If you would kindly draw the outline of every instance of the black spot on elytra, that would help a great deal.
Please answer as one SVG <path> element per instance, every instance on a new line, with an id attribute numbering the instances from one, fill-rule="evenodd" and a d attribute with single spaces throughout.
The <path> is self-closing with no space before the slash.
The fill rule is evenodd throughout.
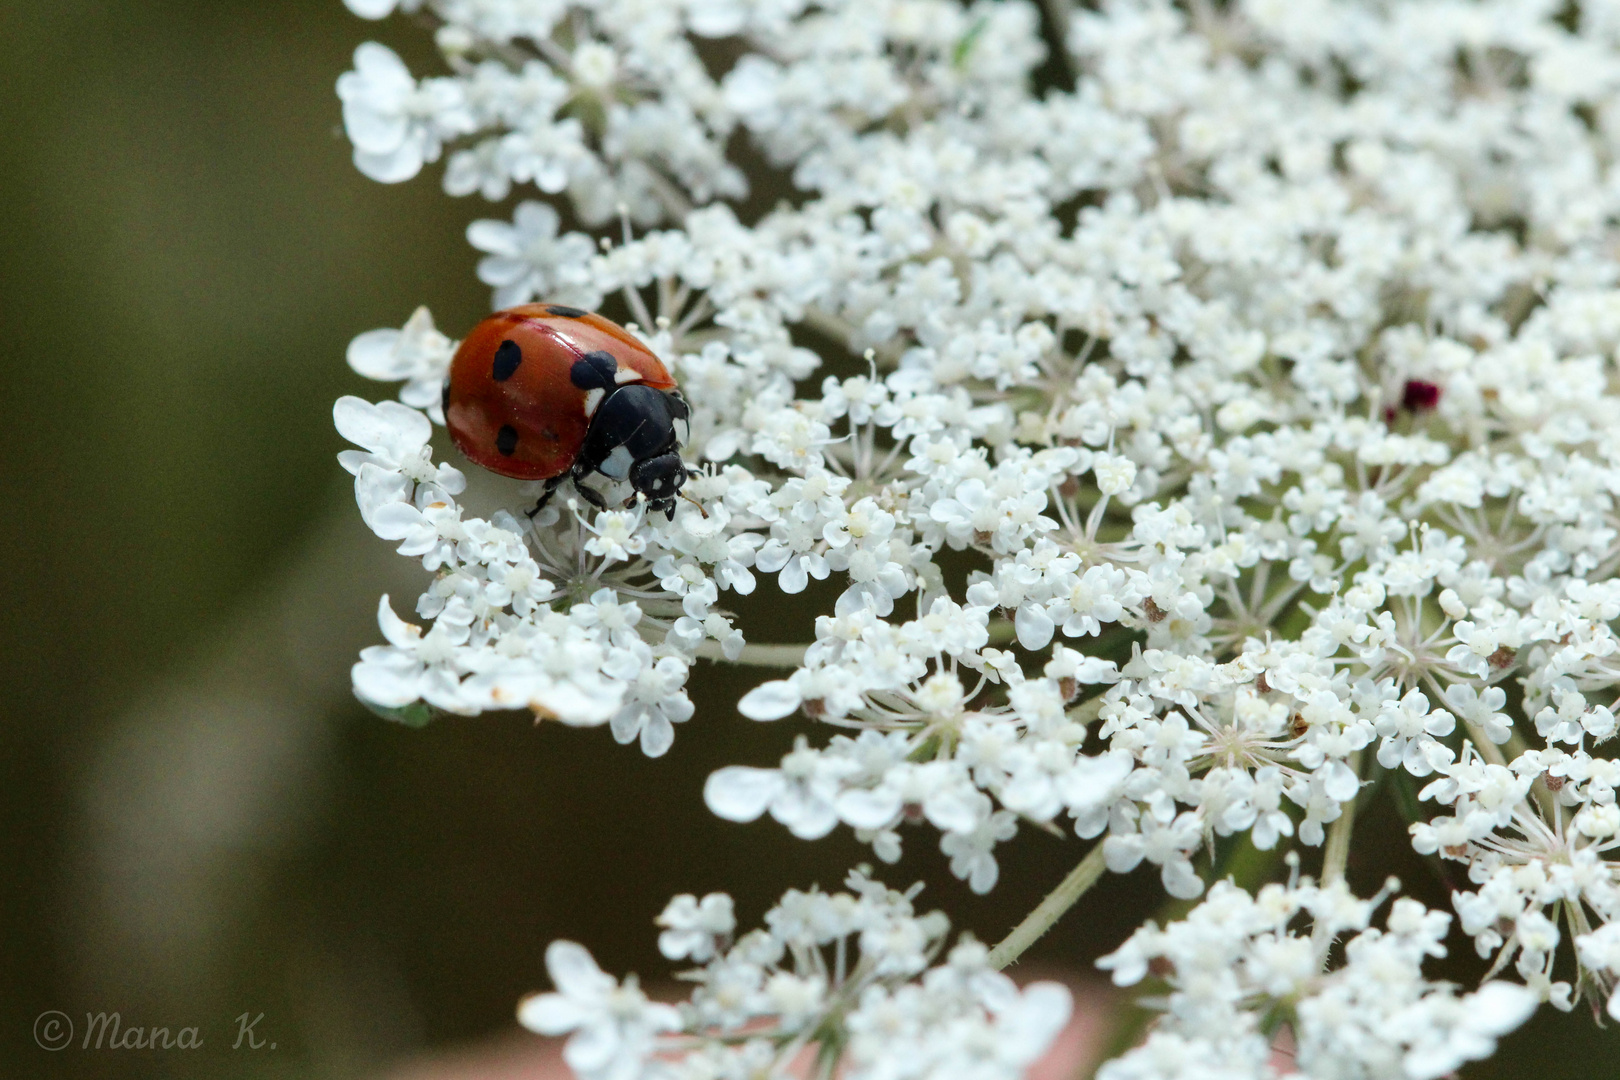
<path id="1" fill-rule="evenodd" d="M 510 425 L 503 425 L 497 434 L 496 445 L 498 452 L 504 456 L 509 456 L 514 453 L 518 442 L 518 432 Z"/>
<path id="2" fill-rule="evenodd" d="M 602 350 L 594 350 L 586 353 L 573 363 L 570 372 L 570 380 L 580 390 L 609 389 L 616 385 L 617 362 L 611 354 Z"/>
<path id="3" fill-rule="evenodd" d="M 568 306 L 556 305 L 548 305 L 545 310 L 549 315 L 566 318 L 580 318 L 590 314 L 583 309 Z"/>
<path id="4" fill-rule="evenodd" d="M 513 375 L 523 360 L 521 348 L 513 341 L 509 339 L 502 341 L 495 351 L 492 368 L 492 374 L 495 381 L 505 381 Z"/>

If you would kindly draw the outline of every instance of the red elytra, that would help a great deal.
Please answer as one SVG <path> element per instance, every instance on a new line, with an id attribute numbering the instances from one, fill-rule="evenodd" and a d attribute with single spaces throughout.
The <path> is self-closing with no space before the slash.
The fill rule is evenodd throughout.
<path id="1" fill-rule="evenodd" d="M 443 396 L 447 427 L 456 446 L 473 462 L 503 476 L 532 480 L 554 478 L 570 470 L 579 454 L 603 391 L 582 389 L 573 377 L 574 365 L 596 353 L 611 356 L 619 384 L 638 382 L 657 390 L 674 390 L 677 384 L 658 357 L 624 328 L 600 315 L 561 305 L 536 303 L 519 306 L 488 316 L 467 335 L 454 356 Z"/>

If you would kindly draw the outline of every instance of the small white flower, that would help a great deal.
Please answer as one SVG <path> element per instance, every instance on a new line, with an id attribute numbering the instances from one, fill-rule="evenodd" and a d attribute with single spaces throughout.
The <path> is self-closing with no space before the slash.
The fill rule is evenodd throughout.
<path id="1" fill-rule="evenodd" d="M 1511 736 L 1511 719 L 1500 711 L 1506 702 L 1506 693 L 1501 687 L 1493 686 L 1479 690 L 1467 683 L 1456 683 L 1446 688 L 1446 701 L 1465 722 L 1478 728 L 1493 742 L 1499 744 L 1506 742 Z"/>
<path id="2" fill-rule="evenodd" d="M 608 87 L 615 77 L 618 65 L 616 53 L 610 46 L 598 41 L 587 41 L 576 47 L 572 59 L 573 74 L 580 84 L 598 92 Z"/>
<path id="3" fill-rule="evenodd" d="M 649 757 L 659 757 L 668 751 L 674 740 L 673 723 L 685 722 L 693 716 L 694 708 L 683 689 L 687 675 L 687 665 L 677 657 L 666 656 L 651 664 L 644 665 L 629 685 L 624 705 L 611 721 L 611 730 L 616 741 L 625 744 L 639 740 L 642 751 Z"/>
<path id="4" fill-rule="evenodd" d="M 689 958 L 696 963 L 704 963 L 714 956 L 718 945 L 730 937 L 736 928 L 732 899 L 724 893 L 710 893 L 699 902 L 691 893 L 675 896 L 655 922 L 665 928 L 659 937 L 659 947 L 663 955 L 673 960 Z"/>
<path id="5" fill-rule="evenodd" d="M 829 833 L 839 821 L 834 805 L 841 777 L 849 772 L 843 763 L 826 761 L 800 739 L 793 752 L 784 757 L 781 769 L 763 769 L 733 765 L 712 773 L 704 787 L 705 802 L 714 813 L 728 820 L 742 822 L 753 821 L 766 812 L 802 839 L 814 839 Z"/>
<path id="6" fill-rule="evenodd" d="M 591 534 L 591 538 L 584 545 L 586 551 L 603 559 L 605 563 L 628 561 L 631 557 L 642 553 L 646 548 L 646 537 L 637 531 L 643 515 L 638 511 L 603 511 L 597 514 L 595 521 L 584 526 Z"/>
<path id="7" fill-rule="evenodd" d="M 993 855 L 995 844 L 1012 839 L 1017 830 L 1015 815 L 1006 810 L 989 816 L 971 832 L 947 832 L 942 835 L 940 843 L 941 851 L 950 857 L 952 873 L 960 879 L 966 880 L 974 893 L 985 894 L 993 889 L 999 877 L 999 867 Z"/>
<path id="8" fill-rule="evenodd" d="M 585 948 L 568 941 L 554 941 L 546 950 L 546 966 L 557 991 L 524 998 L 518 1009 L 518 1020 L 524 1027 L 543 1035 L 571 1034 L 562 1054 L 572 1070 L 586 1080 L 634 1075 L 654 1051 L 656 1035 L 681 1028 L 679 1013 L 671 1006 L 649 1001 L 632 980 L 621 985 L 601 971 Z"/>
<path id="9" fill-rule="evenodd" d="M 436 329 L 428 309 L 424 305 L 416 310 L 400 330 L 378 329 L 364 332 L 352 340 L 347 351 L 347 362 L 358 374 L 381 381 L 404 381 L 399 399 L 408 406 L 425 410 L 435 422 L 443 424 L 441 396 L 443 382 L 447 375 L 455 344 Z"/>
<path id="10" fill-rule="evenodd" d="M 465 481 L 461 473 L 448 465 L 434 465 L 428 443 L 432 433 L 431 423 L 418 411 L 394 402 L 384 402 L 374 405 L 357 397 L 345 396 L 334 405 L 334 421 L 339 433 L 349 440 L 365 448 L 365 453 L 350 450 L 341 452 L 337 459 L 345 469 L 358 476 L 367 463 L 400 474 L 414 483 L 432 485 L 453 496 L 463 490 Z"/>
<path id="11" fill-rule="evenodd" d="M 464 104 L 464 89 L 453 79 L 430 79 L 418 85 L 396 53 L 381 44 L 370 42 L 361 45 L 354 54 L 355 69 L 338 78 L 337 91 L 343 103 L 344 126 L 355 148 L 354 159 L 357 169 L 372 179 L 387 183 L 405 181 L 416 175 L 424 164 L 438 159 L 443 141 L 474 130 L 474 120 Z"/>
<path id="12" fill-rule="evenodd" d="M 527 199 L 515 208 L 512 223 L 483 219 L 472 222 L 467 229 L 468 242 L 487 255 L 478 263 L 478 276 L 483 282 L 494 287 L 493 307 L 500 310 L 538 298 L 593 309 L 601 303 L 601 294 L 593 284 L 588 264 L 597 251 L 589 236 L 575 231 L 558 236 L 559 216 L 550 205 Z"/>
<path id="13" fill-rule="evenodd" d="M 640 641 L 634 629 L 642 617 L 642 610 L 635 601 L 622 602 L 614 589 L 602 588 L 592 593 L 587 603 L 577 604 L 570 609 L 570 617 L 577 625 L 601 634 L 614 644 L 627 649 Z"/>
<path id="14" fill-rule="evenodd" d="M 1136 464 L 1124 456 L 1111 454 L 1099 454 L 1093 460 L 1093 471 L 1097 479 L 1098 489 L 1105 495 L 1118 495 L 1128 490 L 1136 480 Z"/>
<path id="15" fill-rule="evenodd" d="M 460 691 L 460 677 L 465 673 L 467 660 L 466 638 L 448 624 L 436 625 L 424 635 L 420 627 L 397 618 L 386 595 L 379 601 L 378 622 L 388 646 L 372 646 L 362 651 L 360 661 L 351 669 L 355 693 L 366 701 L 385 707 L 401 707 L 420 700 L 450 712 L 469 713 L 477 711 L 464 701 Z"/>
<path id="16" fill-rule="evenodd" d="M 1430 710 L 1427 697 L 1414 689 L 1398 701 L 1387 704 L 1375 723 L 1376 730 L 1383 738 L 1378 754 L 1379 763 L 1387 769 L 1402 765 L 1414 776 L 1428 776 L 1437 765 L 1449 764 L 1453 757 L 1449 749 L 1432 741 L 1432 737 L 1448 736 L 1456 726 L 1453 716 L 1444 710 Z"/>

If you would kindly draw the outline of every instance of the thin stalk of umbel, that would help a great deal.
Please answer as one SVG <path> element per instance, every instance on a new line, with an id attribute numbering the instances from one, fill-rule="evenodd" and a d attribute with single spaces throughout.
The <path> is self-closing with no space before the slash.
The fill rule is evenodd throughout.
<path id="1" fill-rule="evenodd" d="M 1105 869 L 1103 845 L 1100 841 L 1044 900 L 998 944 L 989 953 L 989 964 L 994 969 L 1002 969 L 1017 960 L 1027 948 L 1047 932 L 1101 877 Z"/>
<path id="2" fill-rule="evenodd" d="M 1327 884 L 1343 879 L 1347 863 L 1350 843 L 1355 820 L 1358 798 L 1354 796 L 1342 804 L 1340 817 L 1331 824 L 1325 844 L 1322 875 L 1322 884 Z M 1359 774 L 1360 755 L 1359 751 L 1350 758 L 1351 767 Z"/>
<path id="3" fill-rule="evenodd" d="M 799 667 L 803 660 L 809 645 L 799 644 L 746 644 L 741 653 L 735 660 L 726 660 L 718 641 L 704 641 L 697 646 L 695 653 L 699 658 L 748 666 L 785 669 Z"/>
<path id="4" fill-rule="evenodd" d="M 805 644 L 746 644 L 736 660 L 726 660 L 719 642 L 707 639 L 697 646 L 695 653 L 699 658 L 748 666 L 786 669 L 800 666 L 809 646 Z M 1011 642 L 1015 636 L 1013 624 L 1005 620 L 995 620 L 990 623 L 987 629 L 990 644 L 1000 645 Z"/>

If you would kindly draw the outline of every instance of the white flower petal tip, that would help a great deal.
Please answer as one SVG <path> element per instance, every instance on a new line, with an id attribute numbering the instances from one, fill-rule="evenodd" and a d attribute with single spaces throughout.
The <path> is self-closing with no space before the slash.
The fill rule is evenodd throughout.
<path id="1" fill-rule="evenodd" d="M 1470 1026 L 1476 1031 L 1492 1036 L 1504 1035 L 1516 1029 L 1529 1019 L 1539 1004 L 1538 996 L 1530 989 L 1521 985 L 1500 980 L 1492 980 L 1481 985 L 1478 991 L 1467 996 Z"/>
<path id="2" fill-rule="evenodd" d="M 545 957 L 547 972 L 560 992 L 572 996 L 580 996 L 598 992 L 612 983 L 611 979 L 603 973 L 586 947 L 567 940 L 556 940 L 548 946 Z"/>
<path id="3" fill-rule="evenodd" d="M 545 993 L 528 995 L 520 1001 L 517 1013 L 518 1022 L 526 1029 L 541 1035 L 554 1036 L 565 1034 L 578 1026 L 579 1014 L 561 994 Z"/>
<path id="4" fill-rule="evenodd" d="M 346 7 L 354 14 L 362 18 L 373 20 L 380 20 L 392 14 L 399 0 L 343 0 Z"/>
<path id="5" fill-rule="evenodd" d="M 1068 988 L 1059 983 L 1043 981 L 1029 984 L 999 1017 L 997 1026 L 1015 1061 L 1022 1065 L 1029 1065 L 1044 1055 L 1071 1018 L 1073 1011 L 1073 996 Z"/>
<path id="6" fill-rule="evenodd" d="M 372 713 L 380 718 L 409 727 L 426 727 L 434 718 L 434 712 L 430 706 L 418 700 L 409 701 L 399 705 L 385 705 L 364 696 L 357 689 L 354 694 L 356 700 Z"/>
<path id="7" fill-rule="evenodd" d="M 723 819 L 736 822 L 750 822 L 759 818 L 783 789 L 783 783 L 778 771 L 742 766 L 729 766 L 711 774 L 704 786 L 704 799 L 710 810 Z"/>
<path id="8" fill-rule="evenodd" d="M 802 700 L 798 691 L 791 681 L 778 680 L 762 684 L 749 692 L 739 701 L 738 710 L 743 716 L 756 721 L 768 721 L 780 719 L 789 715 L 800 707 Z"/>

